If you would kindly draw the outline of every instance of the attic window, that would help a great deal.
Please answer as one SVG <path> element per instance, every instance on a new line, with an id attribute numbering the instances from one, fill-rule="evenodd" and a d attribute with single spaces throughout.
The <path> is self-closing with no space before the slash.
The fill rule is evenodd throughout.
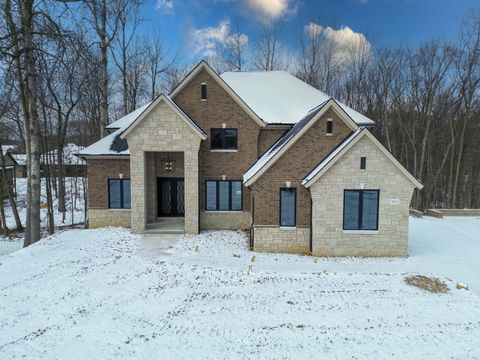
<path id="1" fill-rule="evenodd" d="M 207 99 L 207 84 L 205 83 L 201 83 L 201 99 L 202 101 L 206 101 Z"/>
<path id="2" fill-rule="evenodd" d="M 361 157 L 360 160 L 360 168 L 361 170 L 365 170 L 366 168 L 366 157 Z"/>
<path id="3" fill-rule="evenodd" d="M 333 131 L 333 119 L 327 119 L 327 123 L 326 134 L 328 135 L 332 135 Z"/>

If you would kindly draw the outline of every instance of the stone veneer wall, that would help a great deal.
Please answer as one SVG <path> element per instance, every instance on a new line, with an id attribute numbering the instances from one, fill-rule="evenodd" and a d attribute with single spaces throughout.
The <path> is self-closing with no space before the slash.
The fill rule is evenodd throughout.
<path id="1" fill-rule="evenodd" d="M 279 252 L 298 253 L 305 254 L 310 252 L 310 229 L 297 227 L 293 228 L 283 228 L 276 226 L 254 226 L 254 250 L 262 252 Z"/>
<path id="2" fill-rule="evenodd" d="M 185 183 L 185 229 L 188 234 L 198 234 L 199 202 L 198 175 L 198 152 L 201 140 L 199 136 L 191 129 L 183 119 L 179 117 L 171 107 L 162 101 L 147 116 L 127 137 L 130 153 L 132 200 L 132 211 L 131 215 L 132 229 L 133 233 L 143 233 L 147 222 L 147 203 L 154 201 L 150 196 L 150 192 L 153 185 L 148 180 L 153 176 L 147 176 L 149 171 L 154 171 L 151 166 L 154 165 L 154 161 L 148 159 L 147 152 L 183 152 Z"/>
<path id="3" fill-rule="evenodd" d="M 238 211 L 240 212 L 204 211 L 200 213 L 200 219 L 201 229 L 218 229 L 241 230 L 245 230 L 251 228 L 251 216 L 250 212 Z"/>
<path id="4" fill-rule="evenodd" d="M 95 228 L 109 226 L 117 226 L 130 228 L 131 224 L 131 213 L 130 209 L 88 209 L 89 223 L 89 228 Z"/>
<path id="5" fill-rule="evenodd" d="M 326 256 L 406 256 L 408 252 L 408 232 L 409 206 L 413 192 L 414 186 L 401 172 L 365 135 L 318 180 L 310 187 L 313 204 L 312 220 L 313 224 L 313 255 Z M 378 232 L 361 232 L 355 233 L 343 231 L 343 207 L 344 189 L 363 189 L 379 189 L 379 227 Z M 360 160 L 361 156 L 366 156 L 366 170 L 360 170 Z M 400 205 L 390 205 L 390 199 L 400 199 Z"/>

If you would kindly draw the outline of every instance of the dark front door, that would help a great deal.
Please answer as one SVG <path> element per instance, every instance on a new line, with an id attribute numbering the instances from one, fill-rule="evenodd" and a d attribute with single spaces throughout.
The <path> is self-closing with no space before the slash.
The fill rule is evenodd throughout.
<path id="1" fill-rule="evenodd" d="M 170 216 L 184 216 L 184 178 L 157 178 L 157 197 L 158 215 L 159 217 Z"/>

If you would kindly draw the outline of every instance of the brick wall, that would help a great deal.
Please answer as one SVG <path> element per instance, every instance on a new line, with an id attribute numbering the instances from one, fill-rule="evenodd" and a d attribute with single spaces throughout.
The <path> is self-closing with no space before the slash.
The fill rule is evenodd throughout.
<path id="1" fill-rule="evenodd" d="M 279 225 L 279 189 L 286 186 L 286 181 L 291 181 L 291 186 L 297 188 L 297 227 L 310 227 L 310 213 L 311 199 L 309 191 L 300 184 L 303 179 L 321 160 L 351 132 L 350 128 L 330 109 L 284 154 L 253 184 L 253 189 L 255 201 L 254 223 L 258 225 Z M 332 118 L 334 125 L 332 136 L 326 136 L 326 123 L 328 118 Z"/>
<path id="2" fill-rule="evenodd" d="M 283 135 L 289 130 L 287 129 L 264 128 L 260 129 L 260 134 L 258 140 L 258 157 L 259 157 L 268 149 Z"/>
<path id="3" fill-rule="evenodd" d="M 409 206 L 413 192 L 414 186 L 368 138 L 364 136 L 318 180 L 310 187 L 313 201 L 313 254 L 327 256 L 406 256 L 408 251 L 408 232 Z M 379 189 L 379 228 L 377 232 L 357 232 L 343 231 L 343 195 L 344 189 L 362 189 Z M 367 157 L 366 170 L 360 170 L 360 159 L 363 155 Z M 401 201 L 399 205 L 390 204 L 390 199 L 397 199 Z"/>
<path id="4" fill-rule="evenodd" d="M 88 166 L 87 175 L 88 193 L 87 198 L 89 209 L 93 208 L 102 209 L 108 209 L 108 178 L 118 179 L 121 172 L 124 178 L 130 178 L 130 163 L 129 159 L 89 159 L 87 162 Z"/>
<path id="5" fill-rule="evenodd" d="M 200 208 L 202 212 L 205 208 L 205 179 L 222 179 L 222 175 L 226 175 L 228 180 L 242 180 L 244 172 L 257 160 L 257 145 L 260 127 L 237 103 L 205 70 L 201 70 L 174 98 L 179 107 L 195 121 L 207 134 L 210 138 L 210 128 L 222 128 L 224 123 L 227 128 L 238 128 L 238 152 L 210 152 L 210 139 L 202 141 L 199 152 L 200 172 Z M 244 187 L 243 206 L 244 211 L 250 211 L 250 198 L 248 189 Z M 201 82 L 207 83 L 207 101 L 202 101 L 200 95 Z"/>

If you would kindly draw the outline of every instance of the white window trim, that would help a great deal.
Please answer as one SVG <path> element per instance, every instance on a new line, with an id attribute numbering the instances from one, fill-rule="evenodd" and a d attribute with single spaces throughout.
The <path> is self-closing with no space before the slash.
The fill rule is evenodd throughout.
<path id="1" fill-rule="evenodd" d="M 238 149 L 212 149 L 209 151 L 214 152 L 220 152 L 233 153 L 238 152 Z"/>
<path id="2" fill-rule="evenodd" d="M 332 136 L 333 134 L 333 120 L 332 118 L 328 118 L 327 121 L 327 123 L 332 123 L 332 132 L 330 133 L 329 134 L 326 130 L 326 136 Z"/>
<path id="3" fill-rule="evenodd" d="M 201 89 L 204 84 L 206 88 L 207 83 L 206 85 L 206 83 L 207 82 L 202 82 L 201 85 Z M 202 97 L 201 100 L 202 101 L 206 102 L 207 100 L 207 98 L 203 99 Z"/>
<path id="4" fill-rule="evenodd" d="M 295 230 L 298 228 L 295 226 L 279 226 L 278 228 L 281 230 Z"/>

